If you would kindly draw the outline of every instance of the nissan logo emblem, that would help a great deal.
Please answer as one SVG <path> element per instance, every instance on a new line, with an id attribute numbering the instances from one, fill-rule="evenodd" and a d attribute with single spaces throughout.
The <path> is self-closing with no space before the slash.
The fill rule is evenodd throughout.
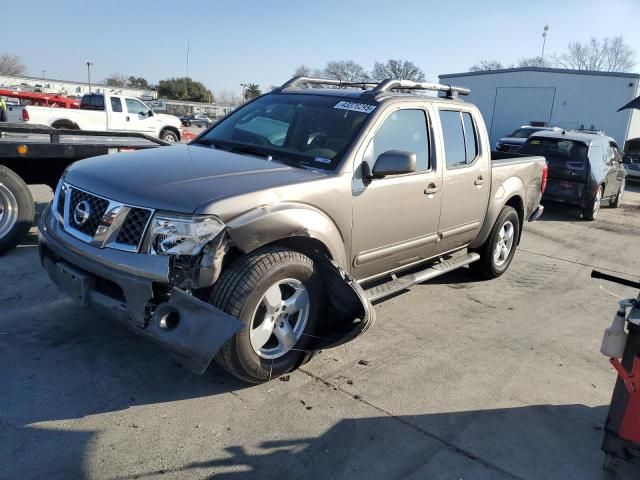
<path id="1" fill-rule="evenodd" d="M 91 214 L 91 209 L 89 204 L 85 199 L 76 205 L 73 212 L 73 216 L 74 220 L 77 225 L 84 225 L 88 220 Z"/>

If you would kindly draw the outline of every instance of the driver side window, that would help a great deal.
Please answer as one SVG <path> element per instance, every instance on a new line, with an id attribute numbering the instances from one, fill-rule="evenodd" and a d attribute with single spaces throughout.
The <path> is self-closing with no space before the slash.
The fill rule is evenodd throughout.
<path id="1" fill-rule="evenodd" d="M 149 110 L 146 106 L 136 99 L 127 98 L 125 99 L 127 111 L 132 114 L 142 114 L 143 116 L 147 114 Z"/>
<path id="2" fill-rule="evenodd" d="M 415 109 L 406 109 L 393 112 L 386 118 L 367 147 L 363 161 L 372 169 L 375 162 L 379 155 L 390 150 L 395 150 L 411 152 L 416 154 L 416 172 L 423 172 L 430 169 L 429 146 L 429 139 L 426 114 L 423 110 Z"/>

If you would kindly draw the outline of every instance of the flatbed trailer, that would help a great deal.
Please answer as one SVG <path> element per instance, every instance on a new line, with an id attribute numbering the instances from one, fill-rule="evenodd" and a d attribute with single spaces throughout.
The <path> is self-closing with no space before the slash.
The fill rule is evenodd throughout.
<path id="1" fill-rule="evenodd" d="M 47 126 L 9 123 L 0 123 L 0 255 L 10 250 L 18 244 L 29 230 L 34 220 L 35 210 L 28 184 L 46 184 L 54 190 L 60 177 L 68 165 L 76 161 L 100 155 L 164 146 L 169 144 L 152 136 L 131 132 L 104 132 L 56 129 Z"/>

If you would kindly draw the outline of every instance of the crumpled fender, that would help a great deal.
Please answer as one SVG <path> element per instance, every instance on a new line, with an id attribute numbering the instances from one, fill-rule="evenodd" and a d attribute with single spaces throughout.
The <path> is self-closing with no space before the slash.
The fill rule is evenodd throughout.
<path id="1" fill-rule="evenodd" d="M 289 202 L 281 202 L 263 206 L 245 213 L 227 222 L 227 233 L 237 247 L 245 253 L 275 241 L 291 237 L 308 237 L 320 241 L 328 250 L 332 258 L 338 265 L 345 266 L 346 262 L 344 247 L 344 240 L 336 224 L 320 210 L 308 205 Z"/>

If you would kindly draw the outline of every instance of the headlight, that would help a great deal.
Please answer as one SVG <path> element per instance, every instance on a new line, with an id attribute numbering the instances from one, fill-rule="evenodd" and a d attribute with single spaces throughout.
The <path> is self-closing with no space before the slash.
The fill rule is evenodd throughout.
<path id="1" fill-rule="evenodd" d="M 497 142 L 496 147 L 497 150 L 503 147 L 503 143 L 501 142 Z"/>
<path id="2" fill-rule="evenodd" d="M 223 230 L 224 224 L 217 217 L 209 215 L 180 215 L 168 214 L 160 212 L 153 217 L 149 231 L 149 240 L 150 250 L 159 255 L 197 255 L 207 243 Z"/>

